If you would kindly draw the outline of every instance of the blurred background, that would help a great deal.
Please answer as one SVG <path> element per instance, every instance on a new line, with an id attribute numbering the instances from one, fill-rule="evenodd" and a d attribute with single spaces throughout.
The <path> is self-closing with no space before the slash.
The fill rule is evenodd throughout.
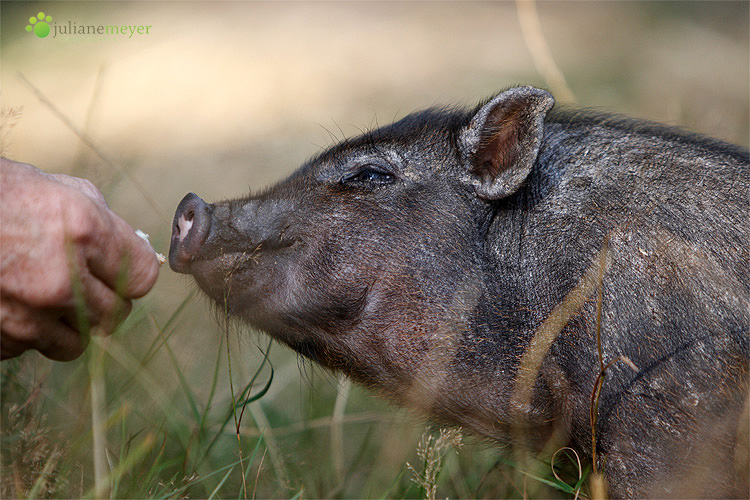
<path id="1" fill-rule="evenodd" d="M 3 2 L 0 6 L 0 87 L 2 155 L 46 170 L 89 178 L 101 189 L 112 208 L 134 227 L 148 232 L 157 251 L 167 254 L 173 208 L 191 190 L 208 201 L 240 196 L 282 180 L 306 159 L 342 138 L 431 105 L 471 105 L 515 83 L 550 88 L 559 100 L 672 124 L 745 146 L 749 145 L 750 15 L 748 2 L 539 2 L 535 6 L 510 2 Z M 81 360 L 63 364 L 49 362 L 34 352 L 2 365 L 2 496 L 91 496 L 96 478 L 92 421 L 101 412 L 109 496 L 406 497 L 423 495 L 407 462 L 419 471 L 428 462 L 416 454 L 425 423 L 310 365 L 276 344 L 263 364 L 268 339 L 237 325 L 226 326 L 188 279 L 164 267 L 153 291 L 139 303 L 130 320 L 111 337 L 95 344 Z M 455 497 L 566 496 L 565 491 L 518 475 L 516 467 L 493 446 L 464 436 L 464 447 L 447 452 L 438 495 Z M 70 26 L 150 26 L 148 35 L 84 35 L 59 33 Z M 261 396 L 242 413 L 238 440 L 231 402 L 259 372 L 249 393 Z M 24 29 L 40 11 L 51 18 L 52 33 L 43 39 Z M 105 400 L 91 403 L 92 377 L 103 383 Z M 273 371 L 269 392 L 261 392 Z"/>

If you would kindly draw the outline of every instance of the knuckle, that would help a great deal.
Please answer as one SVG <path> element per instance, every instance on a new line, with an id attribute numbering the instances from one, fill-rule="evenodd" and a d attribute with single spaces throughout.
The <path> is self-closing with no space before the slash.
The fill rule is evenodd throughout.
<path id="1" fill-rule="evenodd" d="M 66 264 L 49 270 L 44 279 L 22 292 L 17 294 L 18 298 L 24 302 L 30 307 L 42 309 L 47 308 L 68 308 L 73 302 L 73 285 L 71 279 L 71 273 Z"/>
<path id="2" fill-rule="evenodd" d="M 80 200 L 65 208 L 66 214 L 66 235 L 75 245 L 88 245 L 95 241 L 97 236 L 96 231 L 96 223 L 95 219 L 97 211 L 92 209 L 84 200 Z"/>
<path id="3" fill-rule="evenodd" d="M 92 182 L 87 179 L 80 179 L 80 191 L 87 196 L 100 205 L 106 207 L 107 205 L 105 200 L 103 196 L 96 186 Z"/>
<path id="4" fill-rule="evenodd" d="M 46 293 L 42 294 L 45 298 L 46 303 L 38 305 L 51 307 L 66 306 L 72 302 L 73 298 L 73 286 L 69 274 L 64 272 L 57 272 L 52 274 L 52 278 L 48 281 Z"/>

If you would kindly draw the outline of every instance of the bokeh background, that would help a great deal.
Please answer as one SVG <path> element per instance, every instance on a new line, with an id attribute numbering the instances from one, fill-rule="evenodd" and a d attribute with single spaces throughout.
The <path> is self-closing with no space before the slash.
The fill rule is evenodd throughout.
<path id="1" fill-rule="evenodd" d="M 2 109 L 2 155 L 54 172 L 88 177 L 102 190 L 111 207 L 134 227 L 148 232 L 156 249 L 167 254 L 172 212 L 183 195 L 192 190 L 209 202 L 257 191 L 287 176 L 303 161 L 338 140 L 435 104 L 468 105 L 516 83 L 546 87 L 565 101 L 676 125 L 745 146 L 749 143 L 750 15 L 747 2 L 537 2 L 536 31 L 523 31 L 516 2 L 12 2 L 0 4 L 0 102 Z M 277 344 L 271 350 L 274 379 L 267 393 L 246 407 L 238 445 L 233 421 L 222 427 L 231 399 L 226 345 L 229 341 L 233 387 L 237 393 L 262 369 L 251 393 L 258 393 L 271 373 L 262 363 L 267 339 L 237 325 L 227 329 L 189 280 L 164 267 L 153 291 L 140 301 L 129 323 L 78 361 L 59 365 L 31 352 L 2 366 L 2 496 L 91 496 L 94 478 L 90 381 L 93 363 L 103 362 L 106 399 L 98 408 L 104 412 L 110 494 L 124 496 L 242 497 L 242 469 L 248 491 L 259 497 L 407 497 L 421 494 L 405 462 L 421 467 L 416 451 L 425 423 L 394 408 L 308 364 Z M 526 483 L 496 448 L 465 436 L 466 446 L 447 454 L 439 494 L 462 497 L 566 494 Z M 151 25 L 148 36 L 61 35 L 38 38 L 24 28 L 39 11 L 53 17 L 51 25 Z M 548 76 L 555 66 L 563 76 L 571 93 Z"/>

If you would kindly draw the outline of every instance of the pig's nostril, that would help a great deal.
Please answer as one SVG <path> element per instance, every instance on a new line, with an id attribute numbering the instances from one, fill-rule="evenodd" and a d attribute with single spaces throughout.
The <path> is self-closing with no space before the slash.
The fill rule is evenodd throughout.
<path id="1" fill-rule="evenodd" d="M 193 224 L 193 213 L 192 211 L 187 214 L 187 218 L 182 214 L 178 220 L 177 226 L 179 238 L 179 241 L 183 241 L 189 232 Z"/>

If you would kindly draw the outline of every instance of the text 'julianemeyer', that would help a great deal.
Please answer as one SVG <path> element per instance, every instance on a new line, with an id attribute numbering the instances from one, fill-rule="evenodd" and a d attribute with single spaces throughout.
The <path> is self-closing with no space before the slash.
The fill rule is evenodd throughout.
<path id="1" fill-rule="evenodd" d="M 135 35 L 148 35 L 151 25 L 78 25 L 72 21 L 68 21 L 67 25 L 54 23 L 52 27 L 53 29 L 53 38 L 57 37 L 58 34 L 63 35 L 128 35 L 128 38 L 132 38 Z"/>

